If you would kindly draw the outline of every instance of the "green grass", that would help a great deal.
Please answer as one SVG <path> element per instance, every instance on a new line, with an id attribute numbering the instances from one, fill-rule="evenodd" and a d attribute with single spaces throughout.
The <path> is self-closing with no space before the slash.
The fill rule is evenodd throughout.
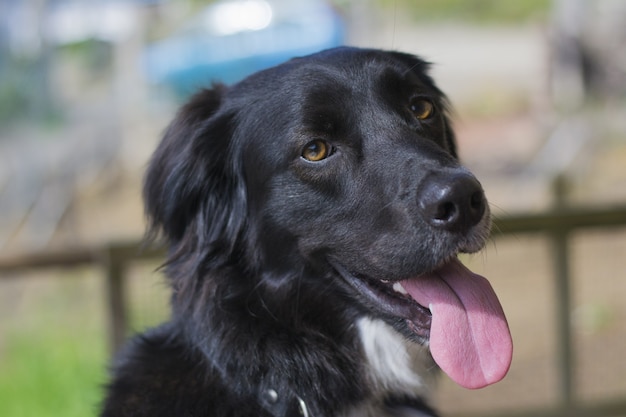
<path id="1" fill-rule="evenodd" d="M 16 331 L 9 333 L 4 349 L 2 362 L 0 366 L 0 415 L 10 417 L 95 416 L 101 396 L 101 386 L 106 377 L 105 365 L 108 355 L 103 335 L 96 332 L 92 329 L 85 331 L 43 327 L 34 332 Z"/>
<path id="2" fill-rule="evenodd" d="M 46 276 L 26 277 L 22 276 L 11 279 L 0 279 L 0 417 L 82 417 L 97 416 L 108 375 L 107 371 L 110 355 L 108 343 L 104 287 L 102 277 L 97 271 L 48 272 Z M 150 273 L 155 267 L 151 266 L 134 271 L 128 285 L 128 300 L 133 307 L 130 313 L 132 328 L 138 330 L 162 321 L 167 316 L 167 289 Z"/>
<path id="3" fill-rule="evenodd" d="M 97 275 L 83 271 L 76 271 L 32 277 L 20 277 L 2 282 L 0 291 L 0 416 L 12 417 L 95 416 L 101 396 L 101 387 L 106 379 L 106 364 L 109 356 L 106 337 L 101 281 Z"/>

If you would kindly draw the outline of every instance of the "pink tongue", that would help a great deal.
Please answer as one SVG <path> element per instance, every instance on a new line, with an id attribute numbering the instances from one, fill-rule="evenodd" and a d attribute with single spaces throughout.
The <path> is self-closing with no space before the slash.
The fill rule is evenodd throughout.
<path id="1" fill-rule="evenodd" d="M 486 279 L 473 273 L 455 259 L 434 272 L 401 282 L 402 285 L 412 298 L 421 305 L 430 308 L 432 316 L 430 335 L 430 350 L 435 361 L 455 382 L 464 387 L 474 389 L 483 387 L 501 380 L 507 374 L 512 358 L 512 341 L 507 322 L 500 304 L 492 288 Z"/>

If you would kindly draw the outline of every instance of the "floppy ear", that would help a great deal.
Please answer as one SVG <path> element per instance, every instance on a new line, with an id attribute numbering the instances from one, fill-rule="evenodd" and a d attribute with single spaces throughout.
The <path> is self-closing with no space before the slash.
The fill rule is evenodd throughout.
<path id="1" fill-rule="evenodd" d="M 201 252 L 205 255 L 224 255 L 228 257 L 233 250 L 245 220 L 246 203 L 242 175 L 237 172 L 237 164 L 227 162 L 237 160 L 231 156 L 233 151 L 232 134 L 232 115 L 225 111 L 222 103 L 226 88 L 218 85 L 197 94 L 182 108 L 167 129 L 163 139 L 151 159 L 145 179 L 143 193 L 150 231 L 153 236 L 161 232 L 169 242 L 171 249 L 169 262 L 173 261 L 172 257 L 194 256 Z"/>

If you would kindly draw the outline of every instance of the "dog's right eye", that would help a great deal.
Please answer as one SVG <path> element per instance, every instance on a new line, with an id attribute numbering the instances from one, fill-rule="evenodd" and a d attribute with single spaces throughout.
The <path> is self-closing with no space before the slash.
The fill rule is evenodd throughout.
<path id="1" fill-rule="evenodd" d="M 319 139 L 310 142 L 305 146 L 302 152 L 302 156 L 305 160 L 313 162 L 317 162 L 323 160 L 331 155 L 333 150 L 331 145 L 325 141 Z"/>
<path id="2" fill-rule="evenodd" d="M 434 111 L 434 105 L 429 101 L 425 99 L 418 98 L 411 101 L 409 108 L 416 118 L 420 120 L 424 120 L 429 119 L 433 115 Z"/>

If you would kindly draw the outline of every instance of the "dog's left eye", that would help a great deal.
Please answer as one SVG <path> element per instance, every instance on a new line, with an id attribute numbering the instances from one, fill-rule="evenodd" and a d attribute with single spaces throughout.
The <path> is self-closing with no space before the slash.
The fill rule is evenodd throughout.
<path id="1" fill-rule="evenodd" d="M 305 160 L 313 162 L 317 162 L 322 160 L 328 157 L 332 154 L 333 148 L 328 142 L 319 139 L 310 142 L 305 146 L 302 152 L 302 156 Z"/>
<path id="2" fill-rule="evenodd" d="M 409 107 L 411 111 L 417 119 L 421 120 L 425 120 L 429 118 L 433 115 L 434 111 L 434 105 L 429 101 L 425 99 L 418 98 L 411 101 Z"/>

